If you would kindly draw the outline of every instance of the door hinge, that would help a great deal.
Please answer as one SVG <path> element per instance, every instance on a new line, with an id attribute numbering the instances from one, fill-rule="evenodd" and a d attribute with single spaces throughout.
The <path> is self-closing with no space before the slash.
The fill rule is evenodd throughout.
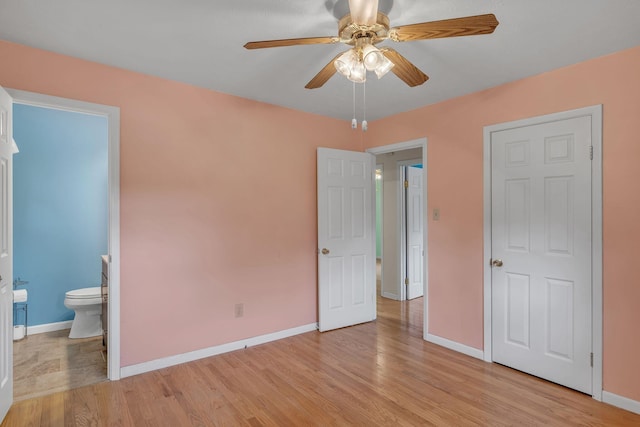
<path id="1" fill-rule="evenodd" d="M 409 183 L 408 180 L 405 180 L 404 183 L 404 187 L 405 189 L 409 187 Z"/>
<path id="2" fill-rule="evenodd" d="M 593 160 L 594 151 L 594 147 L 592 146 L 589 147 L 590 160 Z"/>
<path id="3" fill-rule="evenodd" d="M 409 277 L 405 278 L 404 283 L 406 285 L 410 284 L 409 283 L 409 279 L 407 278 Z"/>
<path id="4" fill-rule="evenodd" d="M 594 357 L 593 353 L 590 353 L 590 365 L 591 367 L 595 366 L 593 364 L 593 357 Z"/>

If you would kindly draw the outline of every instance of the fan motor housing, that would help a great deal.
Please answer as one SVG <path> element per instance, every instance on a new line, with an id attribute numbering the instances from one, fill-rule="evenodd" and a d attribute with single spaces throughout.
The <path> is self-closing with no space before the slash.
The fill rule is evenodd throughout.
<path id="1" fill-rule="evenodd" d="M 374 25 L 368 26 L 353 24 L 350 13 L 341 18 L 338 24 L 338 33 L 340 37 L 340 41 L 346 44 L 354 46 L 356 45 L 356 40 L 364 37 L 370 39 L 372 44 L 377 44 L 388 38 L 390 26 L 390 22 L 388 16 L 382 12 L 378 12 L 376 22 Z"/>

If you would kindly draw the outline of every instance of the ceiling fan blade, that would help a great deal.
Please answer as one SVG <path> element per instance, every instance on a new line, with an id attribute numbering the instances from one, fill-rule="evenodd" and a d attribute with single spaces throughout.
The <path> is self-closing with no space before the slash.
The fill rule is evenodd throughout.
<path id="1" fill-rule="evenodd" d="M 376 22 L 378 10 L 378 0 L 349 0 L 349 7 L 351 17 L 353 24 L 370 26 L 375 24 Z"/>
<path id="2" fill-rule="evenodd" d="M 339 37 L 311 37 L 309 38 L 302 38 L 286 39 L 276 40 L 260 41 L 248 42 L 243 46 L 247 49 L 256 49 L 288 46 L 301 45 L 324 44 L 330 44 L 339 42 Z"/>
<path id="3" fill-rule="evenodd" d="M 464 36 L 488 34 L 492 33 L 499 23 L 493 14 L 480 15 L 414 24 L 396 27 L 390 30 L 389 38 L 395 41 L 408 41 L 430 39 Z"/>
<path id="4" fill-rule="evenodd" d="M 337 58 L 343 54 L 343 51 L 335 57 L 315 76 L 307 84 L 304 88 L 311 89 L 315 89 L 320 87 L 324 85 L 337 71 L 335 67 L 334 62 Z"/>
<path id="5" fill-rule="evenodd" d="M 385 47 L 380 49 L 383 53 L 395 66 L 390 70 L 408 85 L 411 87 L 419 86 L 427 81 L 430 78 L 398 52 L 393 49 Z"/>

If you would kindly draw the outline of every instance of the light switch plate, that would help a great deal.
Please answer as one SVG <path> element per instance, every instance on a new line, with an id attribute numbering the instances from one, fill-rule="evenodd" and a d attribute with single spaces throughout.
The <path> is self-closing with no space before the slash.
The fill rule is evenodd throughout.
<path id="1" fill-rule="evenodd" d="M 434 221 L 438 221 L 440 218 L 440 212 L 439 208 L 434 208 L 433 211 L 433 219 Z"/>

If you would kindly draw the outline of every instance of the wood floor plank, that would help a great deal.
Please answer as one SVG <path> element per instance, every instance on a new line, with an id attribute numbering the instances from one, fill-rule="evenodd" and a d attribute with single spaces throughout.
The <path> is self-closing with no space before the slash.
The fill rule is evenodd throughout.
<path id="1" fill-rule="evenodd" d="M 270 343 L 112 382 L 105 382 L 55 394 L 21 401 L 14 404 L 2 426 L 225 426 L 406 426 L 423 425 L 446 426 L 510 426 L 514 425 L 593 426 L 640 426 L 640 416 L 596 401 L 588 396 L 496 364 L 490 364 L 424 341 L 422 337 L 422 300 L 401 303 L 389 300 L 378 300 L 378 319 L 374 322 L 324 333 L 312 332 Z M 43 355 L 35 363 L 54 360 Z M 53 365 L 43 364 L 43 372 Z"/>
<path id="2" fill-rule="evenodd" d="M 38 334 L 30 335 L 23 339 L 14 343 L 14 400 L 18 401 L 24 399 L 47 395 L 60 391 L 65 391 L 106 380 L 106 362 L 102 355 L 102 337 L 97 337 L 81 339 L 68 339 L 69 329 Z"/>
<path id="3" fill-rule="evenodd" d="M 52 427 L 64 425 L 64 395 L 60 393 L 55 393 L 45 397 L 41 400 L 42 410 L 40 420 L 40 426 L 45 427 Z"/>
<path id="4" fill-rule="evenodd" d="M 96 385 L 94 389 L 97 396 L 99 416 L 101 425 L 113 427 L 121 427 L 134 425 L 133 420 L 130 413 L 130 409 L 125 400 L 124 393 L 121 388 L 116 388 L 110 387 L 110 383 L 104 382 Z"/>

